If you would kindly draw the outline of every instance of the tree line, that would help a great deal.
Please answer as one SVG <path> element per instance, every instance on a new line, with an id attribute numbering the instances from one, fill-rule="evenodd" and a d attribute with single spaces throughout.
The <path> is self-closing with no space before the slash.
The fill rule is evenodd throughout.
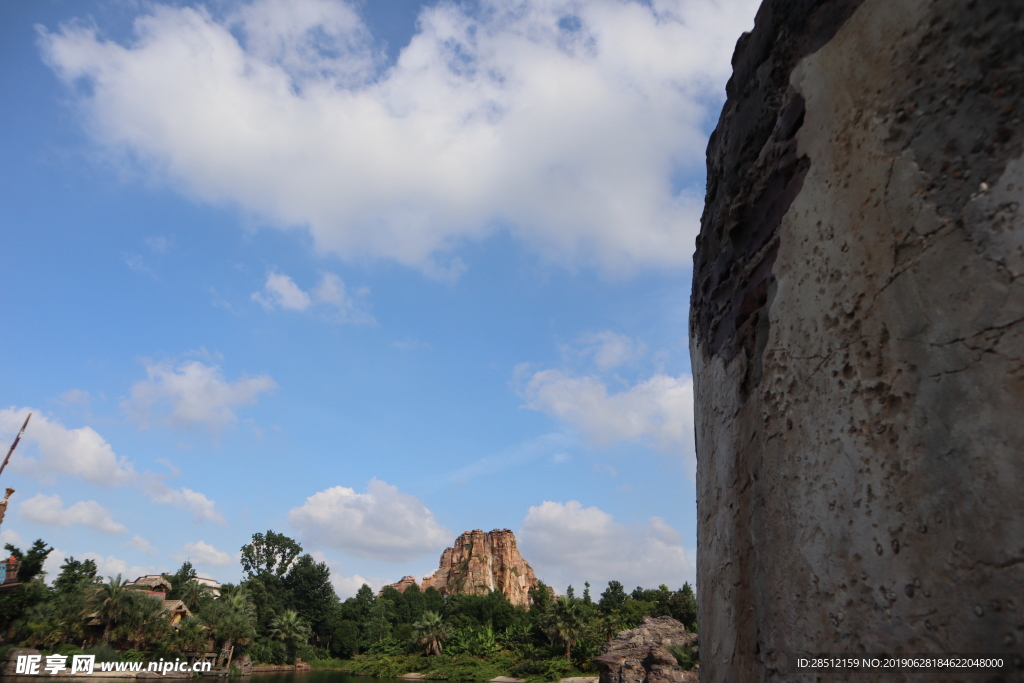
<path id="1" fill-rule="evenodd" d="M 559 598 L 542 582 L 530 592 L 530 607 L 513 606 L 498 590 L 487 595 L 443 594 L 432 587 L 422 590 L 414 584 L 402 592 L 388 586 L 377 596 L 365 583 L 353 597 L 340 601 L 331 584 L 329 567 L 306 553 L 294 539 L 271 531 L 255 534 L 240 554 L 244 578 L 238 585 L 223 584 L 219 597 L 197 581 L 195 570 L 187 560 L 174 574 L 163 575 L 171 586 L 166 599 L 182 601 L 192 614 L 172 628 L 160 602 L 124 583 L 122 577 L 99 578 L 94 561 L 67 558 L 50 587 L 41 578 L 42 565 L 51 550 L 39 539 L 26 553 L 8 543 L 6 548 L 21 561 L 20 588 L 0 595 L 0 629 L 26 645 L 49 649 L 92 647 L 157 658 L 207 651 L 217 651 L 219 663 L 227 666 L 243 652 L 256 662 L 279 664 L 293 662 L 297 656 L 307 661 L 347 660 L 355 672 L 389 677 L 413 670 L 437 670 L 437 676 L 454 679 L 515 675 L 540 681 L 588 669 L 590 659 L 619 631 L 637 626 L 644 616 L 671 616 L 696 632 L 696 599 L 689 583 L 674 591 L 663 585 L 655 589 L 637 588 L 628 593 L 622 584 L 614 580 L 595 598 L 588 582 L 579 597 L 572 586 Z"/>

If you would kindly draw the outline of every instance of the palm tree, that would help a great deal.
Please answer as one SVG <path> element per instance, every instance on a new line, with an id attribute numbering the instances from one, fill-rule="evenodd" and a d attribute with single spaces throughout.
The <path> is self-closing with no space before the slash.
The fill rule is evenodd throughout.
<path id="1" fill-rule="evenodd" d="M 98 585 L 92 596 L 91 605 L 104 625 L 102 640 L 103 644 L 109 644 L 111 632 L 114 626 L 123 615 L 133 597 L 136 593 L 124 585 L 121 575 L 119 573 L 116 578 L 108 577 L 108 583 Z"/>
<path id="2" fill-rule="evenodd" d="M 227 653 L 225 666 L 230 666 L 235 644 L 247 644 L 255 635 L 255 608 L 249 601 L 247 591 L 233 591 L 215 600 L 208 602 L 202 607 L 200 616 L 211 628 L 214 637 L 222 642 L 221 651 Z"/>
<path id="3" fill-rule="evenodd" d="M 129 600 L 121 616 L 115 631 L 120 637 L 126 640 L 135 648 L 140 650 L 145 649 L 147 644 L 165 639 L 170 634 L 171 628 L 168 622 L 168 616 L 163 607 L 163 601 L 152 597 L 140 591 L 131 591 Z"/>
<path id="4" fill-rule="evenodd" d="M 451 636 L 452 631 L 449 625 L 443 623 L 440 614 L 432 611 L 425 611 L 422 615 L 420 620 L 413 624 L 413 632 L 417 643 L 425 646 L 427 655 L 437 655 L 441 653 L 444 641 Z"/>
<path id="5" fill-rule="evenodd" d="M 204 585 L 193 579 L 184 584 L 180 590 L 180 598 L 191 612 L 197 612 L 202 601 L 212 596 L 212 592 L 208 586 Z"/>
<path id="6" fill-rule="evenodd" d="M 205 654 L 209 638 L 209 630 L 199 617 L 193 616 L 187 616 L 179 623 L 177 629 L 171 638 L 170 648 L 182 652 L 197 652 Z"/>
<path id="7" fill-rule="evenodd" d="M 296 610 L 286 610 L 283 614 L 275 617 L 270 624 L 270 633 L 271 637 L 284 642 L 289 652 L 289 657 L 294 661 L 295 652 L 298 642 L 305 642 L 310 636 L 310 629 L 304 620 L 300 618 Z"/>
<path id="8" fill-rule="evenodd" d="M 571 649 L 585 633 L 585 622 L 577 600 L 567 597 L 562 597 L 553 603 L 544 617 L 544 630 L 551 640 L 559 642 L 565 646 L 565 653 L 566 659 L 570 659 Z"/>

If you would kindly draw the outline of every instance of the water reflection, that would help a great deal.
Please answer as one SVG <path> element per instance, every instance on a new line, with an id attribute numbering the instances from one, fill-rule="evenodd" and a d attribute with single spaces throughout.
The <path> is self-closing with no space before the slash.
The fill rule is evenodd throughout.
<path id="1" fill-rule="evenodd" d="M 395 683 L 397 679 L 387 679 L 362 676 L 355 676 L 347 672 L 335 671 L 308 671 L 304 672 L 287 671 L 283 672 L 263 673 L 254 673 L 251 677 L 251 683 Z"/>

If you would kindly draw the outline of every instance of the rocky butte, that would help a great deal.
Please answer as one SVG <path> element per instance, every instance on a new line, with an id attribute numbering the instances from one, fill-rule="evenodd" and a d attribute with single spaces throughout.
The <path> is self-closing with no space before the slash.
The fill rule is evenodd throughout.
<path id="1" fill-rule="evenodd" d="M 496 529 L 486 533 L 479 529 L 462 533 L 456 540 L 453 546 L 444 550 L 440 559 L 439 567 L 433 574 L 422 579 L 421 590 L 432 586 L 444 594 L 461 594 L 486 595 L 497 589 L 514 605 L 529 606 L 530 600 L 529 591 L 537 586 L 538 580 L 533 570 L 519 553 L 513 532 L 508 529 Z M 401 592 L 415 583 L 414 577 L 408 576 L 390 586 Z"/>
<path id="2" fill-rule="evenodd" d="M 702 682 L 861 680 L 850 673 L 794 671 L 793 654 L 996 654 L 1019 667 L 1024 645 L 1024 202 L 1024 2 L 1003 0 L 766 0 L 735 50 L 726 103 L 708 147 L 708 188 L 695 258 L 690 320 L 691 357 L 695 384 L 698 514 L 698 591 Z M 866 681 L 1022 680 L 1020 670 L 977 672 L 892 670 Z"/>

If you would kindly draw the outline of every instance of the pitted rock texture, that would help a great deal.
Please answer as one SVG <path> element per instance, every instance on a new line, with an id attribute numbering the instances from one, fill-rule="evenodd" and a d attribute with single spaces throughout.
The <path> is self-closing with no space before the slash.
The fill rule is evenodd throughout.
<path id="1" fill-rule="evenodd" d="M 708 148 L 708 192 L 695 261 L 690 330 L 696 413 L 698 513 L 698 589 L 702 681 L 818 681 L 816 674 L 791 671 L 791 656 L 800 653 L 991 653 L 1019 659 L 1024 649 L 1024 310 L 1024 125 L 1024 3 L 999 0 L 766 0 L 753 29 L 737 46 L 726 105 Z M 1017 673 L 887 672 L 886 681 L 1019 680 Z M 848 680 L 834 671 L 827 680 Z"/>
<path id="2" fill-rule="evenodd" d="M 485 595 L 495 590 L 501 591 L 513 605 L 530 606 L 529 591 L 537 586 L 538 580 L 533 570 L 518 551 L 514 533 L 508 529 L 496 529 L 489 532 L 478 530 L 465 532 L 457 538 L 453 547 L 447 549 L 442 553 L 438 570 L 423 579 L 421 589 L 433 586 L 445 594 L 460 593 L 478 595 Z"/>
<path id="3" fill-rule="evenodd" d="M 591 661 L 600 671 L 600 683 L 694 683 L 698 680 L 696 670 L 684 671 L 679 667 L 675 658 L 666 647 L 671 646 L 691 646 L 696 644 L 697 634 L 687 632 L 683 624 L 670 617 L 644 617 L 637 628 L 621 632 L 602 648 L 601 654 Z"/>

